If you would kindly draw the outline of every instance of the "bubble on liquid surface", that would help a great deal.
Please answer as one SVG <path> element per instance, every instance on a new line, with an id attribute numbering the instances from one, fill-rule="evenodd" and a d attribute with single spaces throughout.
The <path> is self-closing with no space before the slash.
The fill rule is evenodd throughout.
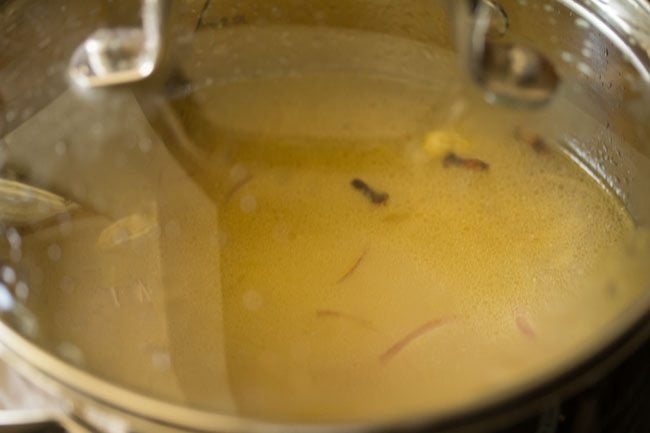
<path id="1" fill-rule="evenodd" d="M 249 194 L 242 196 L 240 200 L 240 206 L 241 210 L 245 213 L 252 213 L 257 210 L 258 205 L 257 201 L 255 197 Z"/>
<path id="2" fill-rule="evenodd" d="M 79 348 L 75 345 L 69 342 L 63 342 L 58 345 L 57 351 L 60 356 L 65 360 L 75 365 L 79 365 L 83 364 L 84 359 L 83 354 Z"/>
<path id="3" fill-rule="evenodd" d="M 47 254 L 50 259 L 51 260 L 56 262 L 57 261 L 61 258 L 62 250 L 61 252 L 61 247 L 57 244 L 52 244 L 48 246 L 47 250 Z"/>
<path id="4" fill-rule="evenodd" d="M 67 294 L 69 294 L 73 293 L 75 289 L 75 284 L 76 286 L 74 279 L 68 275 L 64 275 L 61 281 L 60 287 L 63 292 Z"/>
<path id="5" fill-rule="evenodd" d="M 262 296 L 258 291 L 254 290 L 248 290 L 243 294 L 242 298 L 242 302 L 245 308 L 251 311 L 256 311 L 260 309 L 263 304 L 263 300 Z"/>
<path id="6" fill-rule="evenodd" d="M 593 71 L 591 67 L 585 63 L 583 62 L 579 62 L 576 66 L 578 70 L 579 71 L 584 74 L 588 76 L 592 76 L 593 75 Z"/>
<path id="7" fill-rule="evenodd" d="M 0 282 L 0 311 L 9 311 L 13 309 L 15 303 L 12 295 L 10 291 L 6 285 Z"/>
<path id="8" fill-rule="evenodd" d="M 151 355 L 151 359 L 152 365 L 154 369 L 163 371 L 171 369 L 171 356 L 168 351 L 160 350 L 154 350 Z"/>
<path id="9" fill-rule="evenodd" d="M 29 296 L 29 287 L 26 283 L 22 281 L 18 281 L 15 288 L 16 295 L 20 300 L 25 301 Z"/>
<path id="10" fill-rule="evenodd" d="M 273 229 L 273 238 L 278 241 L 285 241 L 290 240 L 291 236 L 291 228 L 285 223 L 278 223 Z"/>
<path id="11" fill-rule="evenodd" d="M 63 141 L 58 141 L 55 145 L 55 152 L 57 155 L 62 157 L 66 155 L 67 151 L 67 143 Z"/>
<path id="12" fill-rule="evenodd" d="M 18 329 L 21 334 L 31 338 L 36 338 L 39 332 L 38 323 L 35 317 L 25 308 L 20 305 L 16 305 L 14 311 L 16 314 L 16 325 Z"/>
<path id="13" fill-rule="evenodd" d="M 151 149 L 153 145 L 152 140 L 148 137 L 142 137 L 138 142 L 138 146 L 141 152 L 144 153 L 148 153 Z"/>
<path id="14" fill-rule="evenodd" d="M 6 235 L 7 240 L 9 243 L 11 248 L 14 249 L 20 249 L 22 243 L 22 239 L 20 235 L 17 230 L 13 227 L 11 227 L 7 230 Z"/>
<path id="15" fill-rule="evenodd" d="M 6 284 L 13 285 L 16 281 L 16 273 L 14 269 L 12 267 L 8 266 L 3 266 L 0 271 L 0 275 L 2 279 Z"/>
<path id="16" fill-rule="evenodd" d="M 230 170 L 229 176 L 233 182 L 237 182 L 241 181 L 246 178 L 249 174 L 247 169 L 241 164 L 235 164 Z"/>

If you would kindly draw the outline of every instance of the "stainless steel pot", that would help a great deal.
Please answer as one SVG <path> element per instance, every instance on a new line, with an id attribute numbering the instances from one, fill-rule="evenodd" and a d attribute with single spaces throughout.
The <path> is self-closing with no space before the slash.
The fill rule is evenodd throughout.
<path id="1" fill-rule="evenodd" d="M 225 151 L 204 138 L 218 136 L 227 141 L 251 135 L 331 137 L 359 139 L 396 138 L 419 133 L 454 111 L 451 107 L 431 108 L 446 92 L 458 92 L 480 101 L 485 92 L 471 83 L 477 70 L 447 76 L 449 84 L 441 87 L 434 72 L 440 59 L 431 56 L 427 48 L 454 49 L 448 4 L 435 0 L 400 1 L 358 0 L 351 2 L 319 1 L 185 1 L 158 10 L 156 1 L 144 1 L 144 19 L 140 22 L 140 5 L 133 2 L 7 0 L 0 2 L 0 138 L 4 201 L 2 215 L 9 251 L 16 241 L 11 228 L 86 209 L 92 216 L 106 216 L 147 231 L 148 206 L 162 186 L 172 188 L 174 181 L 161 180 L 153 167 L 173 167 L 182 178 L 184 167 L 204 190 L 220 195 L 220 174 L 204 169 L 206 156 Z M 0 431 L 30 431 L 58 424 L 70 432 L 183 431 L 348 431 L 425 428 L 435 431 L 471 431 L 496 428 L 523 414 L 553 402 L 596 379 L 650 336 L 650 285 L 646 285 L 645 295 L 602 331 L 596 340 L 571 358 L 571 363 L 540 378 L 466 408 L 388 423 L 290 425 L 247 419 L 189 402 L 178 401 L 164 385 L 147 388 L 137 367 L 113 378 L 81 366 L 75 348 L 48 345 L 40 336 L 44 323 L 36 311 L 57 298 L 44 294 L 40 305 L 22 306 L 20 299 L 3 300 L 0 328 L 1 356 L 19 382 L 32 384 L 40 397 L 36 409 L 13 408 L 0 414 Z M 485 42 L 529 47 L 551 65 L 561 81 L 542 110 L 495 109 L 506 122 L 537 124 L 547 139 L 558 143 L 622 201 L 637 225 L 650 225 L 650 144 L 647 112 L 650 76 L 650 6 L 644 1 L 490 1 L 491 14 Z M 237 103 L 220 100 L 220 83 L 276 75 L 308 74 L 316 71 L 378 75 L 423 90 L 412 94 L 407 105 L 389 101 L 371 114 L 316 106 L 316 113 L 307 114 L 292 97 L 264 103 L 259 95 L 241 96 Z M 153 328 L 166 327 L 157 296 L 146 282 L 136 283 L 133 306 L 126 306 L 114 288 L 103 294 L 117 306 L 149 319 L 137 330 L 129 326 L 82 323 L 95 338 L 105 339 L 105 362 L 113 362 L 112 352 L 164 338 Z M 601 126 L 577 123 L 565 114 L 568 107 L 576 107 Z M 184 378 L 189 382 L 224 374 L 218 360 L 200 375 Z M 482 63 L 471 63 L 485 50 L 482 44 L 459 64 L 474 68 L 487 67 Z M 279 108 L 285 116 L 302 120 L 287 125 L 270 117 Z M 94 307 L 90 298 L 79 304 L 61 304 L 67 309 Z M 51 259 L 59 254 L 55 249 L 39 245 Z M 120 170 L 119 177 L 103 176 L 106 169 Z M 127 268 L 112 279 L 122 281 L 130 274 Z M 197 321 L 216 312 L 197 310 Z M 95 33 L 99 27 L 131 29 Z M 80 275 L 93 275 L 94 269 L 81 267 Z M 184 296 L 181 290 L 167 295 L 176 300 Z M 182 199 L 170 191 L 168 202 Z M 341 99 L 351 89 L 339 88 Z M 91 33 L 95 39 L 81 45 Z M 209 357 L 219 352 L 210 347 Z M 168 362 L 162 353 L 157 361 Z"/>

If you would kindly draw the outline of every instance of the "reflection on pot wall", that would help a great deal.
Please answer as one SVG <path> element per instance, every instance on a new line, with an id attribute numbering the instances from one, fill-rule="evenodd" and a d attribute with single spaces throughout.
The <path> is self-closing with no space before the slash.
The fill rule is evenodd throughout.
<path id="1" fill-rule="evenodd" d="M 0 90 L 5 100 L 2 135 L 3 191 L 23 207 L 4 213 L 3 255 L 9 307 L 2 319 L 60 358 L 119 385 L 178 404 L 237 415 L 306 421 L 326 420 L 334 414 L 351 421 L 448 407 L 442 395 L 431 396 L 424 383 L 457 392 L 454 403 L 470 401 L 494 383 L 504 388 L 514 380 L 498 368 L 486 379 L 470 355 L 456 363 L 475 368 L 456 389 L 452 375 L 416 377 L 440 359 L 482 348 L 485 363 L 507 360 L 528 374 L 556 348 L 596 348 L 609 327 L 647 292 L 647 238 L 636 232 L 617 203 L 563 156 L 568 155 L 621 200 L 638 226 L 648 224 L 650 172 L 643 108 L 645 85 L 617 49 L 594 31 L 595 27 L 558 3 L 501 1 L 510 23 L 507 33 L 490 37 L 530 44 L 550 58 L 564 78 L 555 99 L 541 111 L 517 112 L 489 105 L 456 66 L 444 2 L 329 1 L 227 2 L 176 2 L 168 62 L 153 79 L 134 86 L 90 92 L 65 88 L 66 55 L 95 27 L 84 16 L 114 24 L 132 13 L 110 10 L 102 3 L 63 10 L 78 31 L 42 56 L 14 49 L 10 61 L 0 56 Z M 22 4 L 12 1 L 2 6 L 6 45 L 25 20 L 5 11 Z M 551 327 L 543 301 L 558 307 L 553 314 L 571 321 L 565 333 Z M 638 234 L 630 260 L 612 245 L 626 248 L 622 231 Z M 424 335 L 450 344 L 443 355 L 417 339 Z M 492 339 L 509 342 L 501 352 L 476 336 L 490 327 Z M 554 369 L 579 356 L 567 350 L 553 359 Z M 534 341 L 540 358 L 530 359 L 520 348 Z M 539 280 L 528 282 L 533 262 L 539 264 Z M 29 220 L 18 220 L 23 209 L 37 209 Z M 489 227 L 476 231 L 474 221 L 490 221 Z M 505 166 L 522 177 L 501 177 Z M 426 353 L 427 365 L 420 364 L 414 353 Z M 15 183 L 41 188 L 26 193 Z M 550 371 L 540 367 L 531 377 L 539 378 Z M 35 57 L 51 66 L 34 69 Z M 455 268 L 465 280 L 446 275 Z M 462 287 L 473 287 L 473 299 Z M 389 398 L 409 394 L 397 403 Z"/>

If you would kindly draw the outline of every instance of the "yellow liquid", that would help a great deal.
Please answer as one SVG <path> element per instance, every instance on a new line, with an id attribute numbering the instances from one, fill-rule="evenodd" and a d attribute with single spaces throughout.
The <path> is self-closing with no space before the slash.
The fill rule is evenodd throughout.
<path id="1" fill-rule="evenodd" d="M 612 317 L 613 307 L 604 290 L 586 285 L 586 276 L 594 274 L 606 250 L 620 244 L 633 227 L 620 205 L 564 156 L 550 149 L 539 154 L 522 142 L 496 140 L 466 132 L 465 154 L 490 163 L 487 171 L 443 166 L 442 158 L 430 157 L 413 143 L 386 144 L 363 149 L 348 145 L 294 146 L 244 145 L 236 155 L 238 177 L 221 208 L 221 229 L 225 235 L 221 257 L 227 361 L 231 386 L 239 409 L 247 415 L 293 420 L 370 419 L 451 407 L 518 380 L 559 358 L 592 330 Z M 355 177 L 390 195 L 386 204 L 374 204 L 350 184 Z M 600 298 L 593 307 L 584 308 L 585 297 Z"/>
<path id="2" fill-rule="evenodd" d="M 231 142 L 194 124 L 191 114 L 183 121 L 207 151 L 197 165 L 206 172 L 181 164 L 153 134 L 131 99 L 116 108 L 89 103 L 80 111 L 112 132 L 100 157 L 79 158 L 97 138 L 83 115 L 77 120 L 68 114 L 78 101 L 67 95 L 46 115 L 7 138 L 10 156 L 20 155 L 25 143 L 41 143 L 48 149 L 57 137 L 36 132 L 71 124 L 64 135 L 74 165 L 51 170 L 54 185 L 67 175 L 88 190 L 83 197 L 96 208 L 20 229 L 21 256 L 11 256 L 8 245 L 3 252 L 15 265 L 17 278 L 29 285 L 29 296 L 21 296 L 39 327 L 15 327 L 61 358 L 103 378 L 154 397 L 197 408 L 262 419 L 296 422 L 373 421 L 452 409 L 499 394 L 561 367 L 593 342 L 643 291 L 647 270 L 641 258 L 636 266 L 620 253 L 628 236 L 639 236 L 621 204 L 550 142 L 541 152 L 513 137 L 513 122 L 500 124 L 479 111 L 467 119 L 423 130 L 420 125 L 432 94 L 391 80 L 326 75 L 237 82 L 219 86 L 205 98 L 224 124 L 234 125 Z M 486 171 L 443 163 L 449 151 L 490 164 Z M 389 197 L 379 205 L 352 184 L 356 178 Z M 257 138 L 273 125 L 278 137 Z M 386 116 L 385 105 L 403 116 Z M 326 135 L 339 124 L 340 137 Z M 23 150 L 30 162 L 35 152 Z M 349 113 L 350 125 L 340 122 Z"/>

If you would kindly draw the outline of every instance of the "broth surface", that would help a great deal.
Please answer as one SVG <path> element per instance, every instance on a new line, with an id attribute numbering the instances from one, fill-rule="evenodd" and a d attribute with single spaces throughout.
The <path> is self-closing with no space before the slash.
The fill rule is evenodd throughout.
<path id="1" fill-rule="evenodd" d="M 420 142 L 387 144 L 358 149 L 346 142 L 335 145 L 244 145 L 236 155 L 232 186 L 221 206 L 221 229 L 225 235 L 221 257 L 227 361 L 232 389 L 241 411 L 257 416 L 312 420 L 372 418 L 432 408 L 448 408 L 517 381 L 558 360 L 616 313 L 608 293 L 591 284 L 606 253 L 621 244 L 634 228 L 618 202 L 560 152 L 550 147 L 537 150 L 529 143 L 468 130 L 463 132 L 435 131 Z M 444 164 L 451 152 L 488 163 L 484 166 Z M 375 201 L 359 187 L 358 179 L 381 195 Z"/>
<path id="2" fill-rule="evenodd" d="M 426 56 L 397 39 L 395 53 L 413 55 L 420 63 L 408 65 L 437 73 L 424 80 L 397 78 L 400 62 L 386 76 L 340 71 L 294 73 L 205 82 L 189 76 L 198 90 L 167 105 L 187 136 L 171 138 L 155 128 L 132 95 L 115 94 L 106 105 L 89 102 L 69 92 L 4 139 L 7 159 L 31 167 L 35 182 L 74 201 L 39 207 L 39 215 L 4 222 L 0 292 L 5 322 L 56 356 L 91 373 L 150 396 L 201 409 L 268 420 L 296 422 L 373 421 L 452 409 L 503 393 L 553 372 L 596 344 L 601 336 L 647 288 L 648 235 L 633 224 L 621 203 L 572 159 L 562 143 L 542 135 L 545 129 L 471 100 L 459 105 L 451 85 L 456 74 L 451 53 L 434 51 Z M 271 50 L 290 41 L 314 49 L 308 30 L 274 40 L 267 35 L 234 40 L 254 47 L 251 63 L 264 53 L 286 67 Z M 549 112 L 569 113 L 583 129 L 596 123 L 559 99 Z M 374 45 L 383 60 L 392 46 L 384 39 Z M 220 67 L 241 70 L 234 54 Z M 333 43 L 328 55 L 337 59 L 339 45 Z M 354 48 L 356 33 L 341 39 Z"/>

